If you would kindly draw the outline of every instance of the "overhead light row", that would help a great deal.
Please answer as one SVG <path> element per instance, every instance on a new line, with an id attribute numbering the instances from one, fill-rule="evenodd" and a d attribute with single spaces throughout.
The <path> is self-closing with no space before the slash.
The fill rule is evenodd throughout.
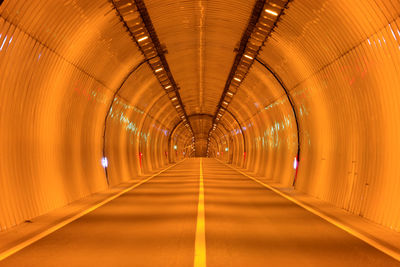
<path id="1" fill-rule="evenodd" d="M 291 0 L 270 0 L 272 1 L 259 0 L 256 4 L 253 10 L 252 18 L 243 36 L 233 65 L 213 120 L 213 126 L 210 133 L 216 129 L 216 125 L 221 119 L 236 93 L 238 88 L 243 81 L 265 42 L 272 32 L 284 10 Z M 258 19 L 253 19 L 257 17 L 258 15 Z"/>
<path id="2" fill-rule="evenodd" d="M 181 119 L 190 130 L 192 133 L 192 129 L 182 103 L 179 92 L 179 88 L 175 82 L 164 55 L 165 49 L 161 45 L 156 35 L 142 0 L 111 0 L 118 14 L 121 18 L 125 26 L 138 46 L 144 56 L 147 60 L 154 74 L 165 91 Z"/>

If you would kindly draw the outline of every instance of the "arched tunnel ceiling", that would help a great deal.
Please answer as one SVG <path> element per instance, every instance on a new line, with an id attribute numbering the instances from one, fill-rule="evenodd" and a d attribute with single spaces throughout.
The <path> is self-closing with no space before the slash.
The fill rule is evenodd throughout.
<path id="1" fill-rule="evenodd" d="M 256 1 L 249 1 L 244 3 L 240 1 L 233 1 L 228 5 L 222 1 L 209 1 L 198 1 L 186 2 L 177 1 L 172 3 L 163 1 L 146 1 L 146 8 L 151 20 L 152 26 L 162 44 L 169 51 L 165 58 L 169 63 L 171 72 L 180 88 L 179 92 L 186 112 L 189 116 L 201 114 L 215 115 L 226 83 L 237 53 L 241 39 L 253 16 L 258 16 L 255 12 Z M 194 132 L 196 148 L 196 155 L 207 155 L 209 143 L 202 140 L 209 140 L 209 135 L 213 126 L 212 121 L 205 120 L 198 116 L 192 116 L 189 122 L 191 128 Z M 234 131 L 233 124 L 224 127 L 225 132 Z M 259 0 L 256 5 L 264 5 Z M 230 121 L 225 119 L 225 123 Z"/>
<path id="2" fill-rule="evenodd" d="M 145 3 L 160 41 L 167 47 L 168 52 L 166 56 L 175 79 L 181 88 L 180 93 L 188 115 L 201 113 L 214 114 L 235 56 L 234 50 L 238 43 L 248 22 L 255 1 L 217 1 L 207 1 L 203 0 L 193 1 L 172 1 L 152 0 Z"/>
<path id="3" fill-rule="evenodd" d="M 189 120 L 190 120 L 194 131 L 194 135 L 196 139 L 207 139 L 209 130 L 212 126 L 212 119 L 213 118 L 208 115 L 197 114 L 195 115 L 189 116 Z"/>

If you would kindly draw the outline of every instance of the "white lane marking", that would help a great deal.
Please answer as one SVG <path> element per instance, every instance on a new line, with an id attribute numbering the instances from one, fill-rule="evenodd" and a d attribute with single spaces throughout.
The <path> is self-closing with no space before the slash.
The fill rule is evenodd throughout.
<path id="1" fill-rule="evenodd" d="M 340 222 L 324 214 L 305 204 L 274 188 L 267 184 L 262 182 L 255 178 L 217 159 L 221 163 L 247 177 L 261 185 L 267 188 L 283 197 L 299 206 L 323 219 L 341 229 L 372 246 L 377 249 L 391 257 L 399 261 L 400 261 L 400 253 L 390 248 L 383 245 L 375 240 Z"/>
<path id="2" fill-rule="evenodd" d="M 202 157 L 200 160 L 200 173 L 199 192 L 199 196 L 197 214 L 196 234 L 195 239 L 195 248 L 194 267 L 206 267 L 206 251 L 205 228 L 205 221 L 204 198 L 204 187 L 203 174 Z"/>
<path id="3" fill-rule="evenodd" d="M 70 223 L 91 212 L 113 200 L 117 198 L 131 190 L 145 183 L 151 179 L 166 171 L 171 168 L 182 162 L 182 161 L 170 166 L 163 170 L 135 184 L 111 197 L 110 197 L 99 203 L 77 214 L 70 218 L 65 220 L 34 236 L 11 248 L 5 251 L 0 253 L 0 261 L 1 261 L 23 249 L 28 246 L 45 237 L 49 235 Z"/>

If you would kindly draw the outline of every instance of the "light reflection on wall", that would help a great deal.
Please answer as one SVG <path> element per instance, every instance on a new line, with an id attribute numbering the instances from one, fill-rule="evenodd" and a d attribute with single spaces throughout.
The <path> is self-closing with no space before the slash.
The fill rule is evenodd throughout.
<path id="1" fill-rule="evenodd" d="M 122 101 L 119 97 L 115 97 L 113 104 L 108 115 L 110 119 L 114 122 L 118 122 L 122 127 L 125 131 L 132 135 L 135 135 L 141 138 L 145 143 L 149 141 L 150 137 L 150 133 L 143 132 L 137 127 L 140 122 L 142 116 L 146 116 L 143 110 L 135 106 L 129 105 Z M 128 118 L 126 115 L 129 110 L 135 112 L 138 116 L 134 116 L 136 120 L 134 121 Z M 153 127 L 157 129 L 162 129 L 154 124 L 153 123 Z M 134 139 L 130 138 L 132 145 Z"/>
<path id="2" fill-rule="evenodd" d="M 100 88 L 98 89 L 91 89 L 87 87 L 81 87 L 77 82 L 75 86 L 73 86 L 74 90 L 77 94 L 86 98 L 90 101 L 94 101 L 98 103 L 106 105 L 107 104 L 109 100 L 108 101 L 109 96 L 108 96 L 104 93 L 101 92 Z"/>
<path id="3" fill-rule="evenodd" d="M 283 114 L 283 118 L 279 120 L 273 120 L 272 123 L 266 123 L 261 131 L 262 131 L 262 135 L 255 137 L 255 144 L 258 149 L 263 149 L 266 147 L 273 149 L 279 149 L 282 144 L 282 139 L 281 137 L 285 131 L 285 129 L 290 128 L 293 132 L 293 125 L 296 125 L 292 112 L 289 114 Z M 264 108 L 261 113 L 268 112 L 273 112 L 280 111 L 282 105 L 289 105 L 287 98 L 282 98 L 275 101 Z M 297 147 L 297 137 L 293 134 L 286 135 L 286 144 L 289 149 L 293 149 Z"/>
<path id="4" fill-rule="evenodd" d="M 150 133 L 141 132 L 138 128 L 138 122 L 132 121 L 126 116 L 127 111 L 133 111 L 137 114 L 146 116 L 145 112 L 140 108 L 136 106 L 128 104 L 120 97 L 116 96 L 113 101 L 113 104 L 110 109 L 108 116 L 114 121 L 118 121 L 123 127 L 127 131 L 134 135 L 140 136 L 146 143 L 150 137 Z M 79 95 L 84 96 L 87 100 L 91 100 L 101 104 L 107 104 L 108 99 L 106 95 L 98 90 L 92 90 L 86 87 L 81 87 L 75 84 L 74 89 Z M 170 131 L 166 129 L 161 125 L 156 123 L 156 122 L 152 124 L 152 128 L 156 129 L 157 131 L 162 132 L 167 137 Z"/>

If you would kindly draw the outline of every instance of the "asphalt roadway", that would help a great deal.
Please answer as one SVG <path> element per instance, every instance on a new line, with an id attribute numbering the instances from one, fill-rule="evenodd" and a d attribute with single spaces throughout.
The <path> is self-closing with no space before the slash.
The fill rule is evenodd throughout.
<path id="1" fill-rule="evenodd" d="M 207 266 L 350 266 L 400 266 L 400 262 L 395 260 L 361 240 L 353 236 L 230 168 L 215 160 L 211 159 L 188 159 L 145 183 L 34 243 L 0 262 L 0 266 L 129 266 L 194 266 L 195 247 L 199 234 L 196 226 L 199 222 L 198 216 L 200 185 L 200 160 L 202 164 L 204 185 L 205 235 L 205 252 L 199 256 L 204 257 Z"/>

